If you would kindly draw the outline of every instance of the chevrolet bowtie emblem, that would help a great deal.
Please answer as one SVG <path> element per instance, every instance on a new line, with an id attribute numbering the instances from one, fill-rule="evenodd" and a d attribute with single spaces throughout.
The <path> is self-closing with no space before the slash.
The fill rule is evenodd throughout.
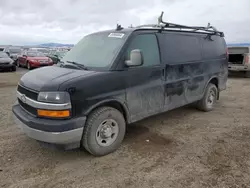
<path id="1" fill-rule="evenodd" d="M 20 97 L 21 101 L 24 103 L 26 103 L 26 97 L 23 93 Z"/>

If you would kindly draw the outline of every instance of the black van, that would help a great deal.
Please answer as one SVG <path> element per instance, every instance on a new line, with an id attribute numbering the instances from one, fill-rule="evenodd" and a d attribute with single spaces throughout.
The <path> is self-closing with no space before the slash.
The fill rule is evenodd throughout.
<path id="1" fill-rule="evenodd" d="M 29 137 L 43 142 L 62 145 L 72 148 L 83 146 L 90 153 L 97 156 L 105 155 L 114 151 L 119 147 L 124 137 L 126 125 L 150 116 L 192 103 L 195 103 L 200 110 L 209 111 L 213 109 L 215 101 L 219 99 L 220 92 L 226 88 L 228 70 L 227 51 L 223 33 L 212 27 L 191 27 L 162 22 L 158 25 L 148 25 L 124 29 L 120 26 L 113 30 L 94 33 L 86 36 L 65 55 L 59 64 L 34 70 L 27 73 L 22 77 L 18 85 L 17 92 L 18 101 L 12 108 L 18 124 Z"/>

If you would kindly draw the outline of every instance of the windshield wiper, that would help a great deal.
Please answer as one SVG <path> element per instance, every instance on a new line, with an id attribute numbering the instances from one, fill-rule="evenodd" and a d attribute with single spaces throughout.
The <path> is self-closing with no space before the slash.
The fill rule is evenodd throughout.
<path id="1" fill-rule="evenodd" d="M 66 61 L 66 62 L 74 65 L 81 69 L 85 70 L 89 70 L 88 69 L 85 65 L 72 61 Z"/>

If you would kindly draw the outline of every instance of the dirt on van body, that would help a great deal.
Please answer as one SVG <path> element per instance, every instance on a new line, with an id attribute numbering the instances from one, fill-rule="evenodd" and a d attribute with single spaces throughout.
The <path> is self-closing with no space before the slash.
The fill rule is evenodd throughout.
<path id="1" fill-rule="evenodd" d="M 13 124 L 11 106 L 16 101 L 15 87 L 21 75 L 20 71 L 16 73 L 1 73 L 0 78 L 0 175 L 0 187 L 9 187 L 13 188 L 22 187 L 51 187 L 55 188 L 70 187 L 116 187 L 120 188 L 149 187 L 181 187 L 190 187 L 194 188 L 207 187 L 250 187 L 250 181 L 250 79 L 237 77 L 229 79 L 227 91 L 223 92 L 219 101 L 214 111 L 205 113 L 189 107 L 181 108 L 143 120 L 128 127 L 126 137 L 122 145 L 117 152 L 103 157 L 94 157 L 82 150 L 65 151 L 41 146 L 38 142 L 27 137 Z"/>

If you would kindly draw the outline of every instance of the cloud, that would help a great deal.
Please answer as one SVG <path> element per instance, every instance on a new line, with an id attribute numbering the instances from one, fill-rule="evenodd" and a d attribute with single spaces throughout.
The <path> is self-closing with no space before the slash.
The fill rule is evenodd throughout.
<path id="1" fill-rule="evenodd" d="M 0 13 L 0 43 L 7 44 L 31 44 L 47 42 L 56 42 L 75 43 L 82 38 L 86 34 L 104 29 L 114 28 L 118 22 L 126 27 L 131 24 L 136 25 L 150 23 L 157 23 L 157 18 L 162 10 L 165 12 L 164 19 L 173 22 L 189 25 L 207 25 L 208 22 L 225 32 L 227 42 L 242 42 L 246 41 L 250 42 L 250 26 L 247 25 L 250 23 L 250 15 L 248 12 L 250 5 L 250 0 L 233 1 L 235 0 L 212 0 L 208 1 L 192 0 L 108 0 L 104 1 L 98 0 L 52 0 L 38 0 L 40 1 L 28 0 L 17 1 L 15 0 L 1 0 Z"/>

